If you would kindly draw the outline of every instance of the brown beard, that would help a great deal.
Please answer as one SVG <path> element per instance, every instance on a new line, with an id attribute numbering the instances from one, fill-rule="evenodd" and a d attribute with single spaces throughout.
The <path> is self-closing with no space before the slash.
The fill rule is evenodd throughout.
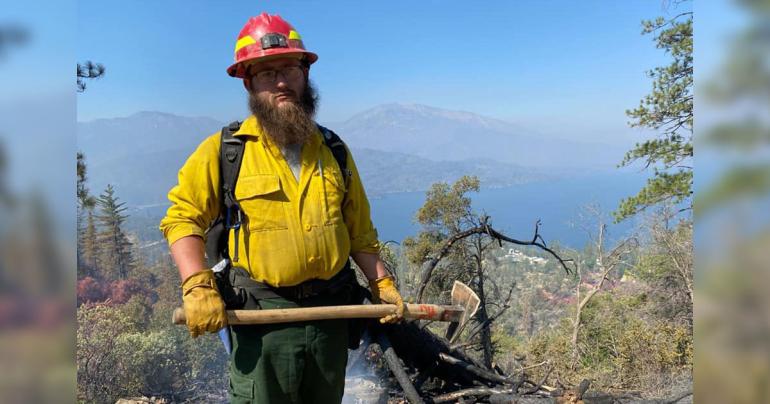
<path id="1" fill-rule="evenodd" d="M 314 119 L 318 101 L 318 95 L 312 83 L 308 80 L 303 91 L 303 95 L 298 103 L 294 102 L 286 102 L 279 108 L 268 101 L 260 99 L 253 93 L 249 92 L 249 110 L 257 119 L 263 131 L 278 145 L 282 147 L 294 144 L 304 144 L 317 129 Z"/>

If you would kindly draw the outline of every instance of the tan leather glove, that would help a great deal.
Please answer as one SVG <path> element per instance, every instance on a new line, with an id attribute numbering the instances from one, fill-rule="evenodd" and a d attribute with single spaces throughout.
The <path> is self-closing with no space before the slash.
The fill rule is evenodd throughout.
<path id="1" fill-rule="evenodd" d="M 403 317 L 405 306 L 402 298 L 395 286 L 394 281 L 392 276 L 386 276 L 369 281 L 372 293 L 373 303 L 380 303 L 395 304 L 397 307 L 396 312 L 381 318 L 379 323 L 395 323 L 401 321 Z"/>
<path id="2" fill-rule="evenodd" d="M 208 269 L 191 275 L 181 285 L 183 292 L 183 306 L 186 319 L 186 323 L 190 333 L 193 338 L 203 334 L 207 331 L 213 333 L 223 328 L 227 323 L 227 319 L 224 303 L 217 290 L 214 277 L 212 270 Z"/>

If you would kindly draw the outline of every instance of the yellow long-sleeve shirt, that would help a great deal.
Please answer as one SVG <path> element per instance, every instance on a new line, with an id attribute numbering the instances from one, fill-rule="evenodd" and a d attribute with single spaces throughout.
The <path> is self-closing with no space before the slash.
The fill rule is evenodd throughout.
<path id="1" fill-rule="evenodd" d="M 263 133 L 254 116 L 250 116 L 242 124 L 234 137 L 248 137 L 234 194 L 245 215 L 238 237 L 239 261 L 233 264 L 246 269 L 254 279 L 275 286 L 292 286 L 312 278 L 329 279 L 341 269 L 352 252 L 378 253 L 379 245 L 376 231 L 370 219 L 370 207 L 352 156 L 348 151 L 347 167 L 352 173 L 345 192 L 345 181 L 340 169 L 329 148 L 323 145 L 320 131 L 316 132 L 302 148 L 300 178 L 296 179 L 277 146 Z M 219 214 L 220 175 L 219 170 L 220 134 L 216 133 L 203 141 L 179 171 L 178 184 L 169 192 L 168 197 L 172 204 L 159 227 L 170 244 L 183 237 L 195 235 L 205 239 L 204 232 Z M 230 231 L 229 250 L 234 252 L 234 232 Z"/>

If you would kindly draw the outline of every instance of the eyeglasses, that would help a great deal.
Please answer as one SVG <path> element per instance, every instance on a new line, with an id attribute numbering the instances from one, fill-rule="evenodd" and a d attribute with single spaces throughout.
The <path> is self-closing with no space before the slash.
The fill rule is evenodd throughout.
<path id="1" fill-rule="evenodd" d="M 257 72 L 254 76 L 260 84 L 271 84 L 275 83 L 279 74 L 281 74 L 286 81 L 295 81 L 304 75 L 304 70 L 302 66 L 288 66 L 275 70 L 264 70 Z"/>

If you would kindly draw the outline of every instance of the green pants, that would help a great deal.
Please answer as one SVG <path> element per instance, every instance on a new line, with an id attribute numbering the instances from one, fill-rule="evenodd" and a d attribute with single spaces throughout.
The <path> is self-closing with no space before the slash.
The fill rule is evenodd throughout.
<path id="1" fill-rule="evenodd" d="M 345 371 L 347 362 L 348 320 L 323 320 L 310 322 L 245 326 L 233 326 L 233 349 L 230 359 L 230 399 L 232 403 L 303 403 L 336 404 L 341 402 L 344 390 Z M 264 309 L 346 304 L 347 296 L 326 297 L 308 299 L 300 304 L 281 298 L 261 300 L 259 304 Z"/>

